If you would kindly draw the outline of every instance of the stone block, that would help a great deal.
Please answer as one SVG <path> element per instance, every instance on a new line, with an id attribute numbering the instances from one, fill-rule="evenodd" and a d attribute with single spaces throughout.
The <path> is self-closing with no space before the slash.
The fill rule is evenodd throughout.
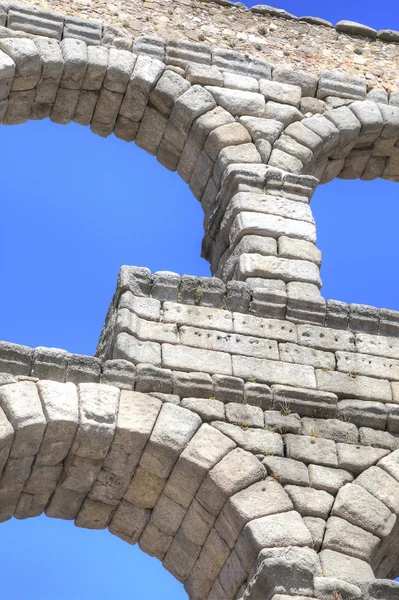
<path id="1" fill-rule="evenodd" d="M 249 571 L 259 552 L 266 548 L 271 548 L 291 546 L 296 546 L 300 547 L 307 546 L 312 547 L 312 538 L 301 517 L 296 511 L 291 511 L 276 515 L 272 515 L 259 518 L 252 521 L 245 526 L 237 542 L 236 551 L 244 567 Z"/>
<path id="2" fill-rule="evenodd" d="M 16 64 L 12 58 L 5 51 L 0 51 L 0 99 L 2 100 L 8 97 L 11 89 L 16 69 Z"/>
<path id="3" fill-rule="evenodd" d="M 294 459 L 305 463 L 306 464 L 317 464 L 329 467 L 338 467 L 338 462 L 336 448 L 336 444 L 331 440 L 325 440 L 321 438 L 316 438 L 305 436 L 296 436 L 292 434 L 287 434 L 285 437 L 287 456 Z"/>
<path id="4" fill-rule="evenodd" d="M 103 84 L 107 71 L 109 55 L 109 49 L 103 46 L 88 46 L 87 51 L 87 56 L 88 60 L 87 69 L 85 73 L 83 84 L 83 89 L 93 91 L 99 91 Z"/>
<path id="5" fill-rule="evenodd" d="M 37 386 L 47 424 L 40 450 L 36 458 L 36 465 L 55 465 L 62 461 L 67 455 L 72 445 L 78 425 L 79 415 L 77 388 L 71 383 L 62 384 L 55 381 L 39 381 Z"/>
<path id="6" fill-rule="evenodd" d="M 378 466 L 383 469 L 396 480 L 399 481 L 399 450 L 397 450 L 388 455 L 378 462 Z"/>
<path id="7" fill-rule="evenodd" d="M 39 52 L 33 40 L 27 39 L 10 38 L 0 39 L 0 50 L 11 58 L 15 65 L 15 71 L 11 89 L 13 91 L 22 91 L 34 89 L 40 79 L 42 65 Z"/>
<path id="8" fill-rule="evenodd" d="M 362 472 L 356 479 L 355 484 L 361 486 L 386 505 L 391 511 L 397 515 L 399 514 L 399 483 L 385 471 L 378 467 L 373 466 Z"/>
<path id="9" fill-rule="evenodd" d="M 316 369 L 317 387 L 321 390 L 333 392 L 340 398 L 345 398 L 363 399 L 369 401 L 392 402 L 392 397 L 391 388 L 389 382 L 383 379 L 375 379 L 350 373 L 344 373 L 332 371 L 328 372 Z"/>
<path id="10" fill-rule="evenodd" d="M 156 366 L 160 366 L 162 361 L 161 356 L 161 345 L 157 343 L 138 340 L 127 333 L 120 333 L 117 338 L 113 353 L 113 358 L 126 360 L 135 364 L 142 363 L 148 363 Z"/>
<path id="11" fill-rule="evenodd" d="M 65 374 L 67 366 L 67 359 L 68 355 L 66 351 L 51 348 L 37 347 L 34 351 L 32 369 L 31 373 L 33 377 L 37 377 L 40 379 L 47 379 L 55 381 L 63 382 L 65 378 Z"/>
<path id="12" fill-rule="evenodd" d="M 313 263 L 308 261 L 287 259 L 273 256 L 264 256 L 257 254 L 242 254 L 238 259 L 235 273 L 237 278 L 245 281 L 249 278 L 265 278 L 276 279 L 288 283 L 294 281 L 299 281 L 314 284 L 319 287 L 321 284 L 320 276 L 318 267 Z M 292 310 L 291 306 L 292 304 L 290 296 L 288 294 L 288 308 Z"/>
<path id="13" fill-rule="evenodd" d="M 163 320 L 166 323 L 175 323 L 178 325 L 185 325 L 209 329 L 213 329 L 230 332 L 233 330 L 232 315 L 229 311 L 204 307 L 192 306 L 187 306 L 169 302 L 165 302 L 163 308 L 164 313 Z"/>
<path id="14" fill-rule="evenodd" d="M 104 468 L 109 472 L 122 477 L 131 477 L 139 461 L 143 451 L 149 439 L 160 410 L 162 405 L 161 401 L 144 394 L 123 390 L 122 389 L 121 394 L 114 438 L 104 463 Z"/>
<path id="15" fill-rule="evenodd" d="M 338 329 L 347 329 L 348 325 L 349 313 L 349 306 L 345 303 L 338 301 L 331 300 L 327 300 L 326 305 L 326 317 L 325 326 L 329 328 Z"/>
<path id="16" fill-rule="evenodd" d="M 108 525 L 114 512 L 115 508 L 109 505 L 86 498 L 81 507 L 76 517 L 75 522 L 75 526 L 91 529 L 105 529 Z"/>
<path id="17" fill-rule="evenodd" d="M 357 444 L 359 437 L 358 429 L 354 424 L 345 422 L 338 419 L 328 419 L 308 418 L 306 417 L 302 419 L 302 435 L 321 437 L 327 439 L 331 439 L 337 442 L 341 442 L 351 444 Z"/>
<path id="18" fill-rule="evenodd" d="M 347 484 L 339 490 L 332 511 L 331 515 L 344 519 L 353 525 L 360 527 L 378 537 L 385 537 L 391 532 L 396 520 L 396 518 L 385 505 L 362 487 L 354 484 Z"/>
<path id="19" fill-rule="evenodd" d="M 369 564 L 357 558 L 351 557 L 345 554 L 331 550 L 326 549 L 319 553 L 322 570 L 325 577 L 343 580 L 354 584 L 373 579 L 374 575 L 372 570 Z"/>
<path id="20" fill-rule="evenodd" d="M 321 253 L 319 249 L 317 249 L 315 245 L 305 241 L 282 236 L 278 240 L 278 252 L 281 257 L 291 259 L 303 260 L 313 262 L 320 267 L 321 261 Z"/>
<path id="21" fill-rule="evenodd" d="M 211 50 L 207 45 L 183 40 L 172 40 L 167 43 L 165 60 L 166 64 L 169 64 L 180 67 L 185 68 L 189 62 L 211 65 Z"/>
<path id="22" fill-rule="evenodd" d="M 256 316 L 283 319 L 285 316 L 287 300 L 286 285 L 283 281 L 277 280 L 268 280 L 249 278 L 247 280 L 252 289 L 252 299 L 250 312 Z M 239 245 L 245 238 L 242 239 Z"/>
<path id="23" fill-rule="evenodd" d="M 33 349 L 28 347 L 10 343 L 8 342 L 0 342 L 0 372 L 5 373 L 9 373 L 15 376 L 24 375 L 29 376 L 31 372 L 32 364 Z"/>
<path id="24" fill-rule="evenodd" d="M 249 592 L 254 600 L 263 600 L 265 592 L 275 600 L 288 600 L 293 594 L 300 600 L 313 595 L 313 577 L 321 575 L 320 563 L 316 552 L 309 548 L 294 547 L 286 548 L 268 548 L 262 550 L 255 564 L 255 568 L 250 575 Z M 275 591 L 281 592 L 285 595 L 274 595 Z"/>
<path id="25" fill-rule="evenodd" d="M 366 96 L 366 82 L 361 78 L 354 77 L 337 71 L 323 71 L 320 77 L 317 94 L 317 98 L 324 99 L 329 96 L 336 96 L 353 100 L 364 100 Z"/>
<path id="26" fill-rule="evenodd" d="M 362 353 L 391 358 L 399 358 L 399 341 L 393 337 L 389 337 L 370 335 L 366 333 L 356 333 L 356 346 L 358 351 Z"/>
<path id="27" fill-rule="evenodd" d="M 137 59 L 122 103 L 120 109 L 120 114 L 134 121 L 140 121 L 148 101 L 150 93 L 158 81 L 165 69 L 165 65 L 160 61 L 140 54 Z"/>
<path id="28" fill-rule="evenodd" d="M 197 547 L 192 549 L 198 556 L 201 548 L 205 542 L 215 522 L 215 517 L 206 511 L 195 498 L 190 505 L 179 532 L 177 536 L 178 540 L 182 537 L 183 544 L 186 539 Z"/>
<path id="29" fill-rule="evenodd" d="M 147 106 L 144 113 L 136 135 L 136 143 L 139 147 L 144 149 L 152 155 L 156 155 L 164 134 L 167 123 L 167 118 L 154 109 Z"/>
<path id="30" fill-rule="evenodd" d="M 8 10 L 7 28 L 39 36 L 44 36 L 48 38 L 54 38 L 60 41 L 62 36 L 64 21 L 63 15 L 54 11 L 39 8 L 32 6 L 26 6 L 14 3 Z"/>
<path id="31" fill-rule="evenodd" d="M 310 487 L 304 487 L 293 485 L 286 485 L 284 488 L 293 503 L 294 509 L 304 517 L 315 517 L 327 520 L 334 502 L 334 496 L 322 490 L 316 490 Z"/>
<path id="32" fill-rule="evenodd" d="M 368 446 L 376 447 L 393 451 L 399 448 L 399 437 L 391 434 L 387 431 L 375 430 L 371 428 L 361 427 L 359 430 L 359 441 L 361 445 Z"/>
<path id="33" fill-rule="evenodd" d="M 341 400 L 337 406 L 337 417 L 348 422 L 352 423 L 358 427 L 369 427 L 376 429 L 384 430 L 387 424 L 388 410 L 389 405 L 378 402 L 359 400 Z"/>
<path id="34" fill-rule="evenodd" d="M 44 513 L 49 517 L 66 519 L 67 520 L 71 520 L 75 519 L 86 496 L 86 492 L 80 492 L 62 487 L 58 486 L 53 495 Z"/>
<path id="35" fill-rule="evenodd" d="M 101 361 L 95 357 L 79 355 L 73 355 L 69 354 L 65 380 L 76 384 L 80 383 L 99 382 L 101 373 Z"/>
<path id="36" fill-rule="evenodd" d="M 215 162 L 222 149 L 228 146 L 232 146 L 249 143 L 252 141 L 251 137 L 248 131 L 244 126 L 237 122 L 223 125 L 211 131 L 207 138 L 204 149 Z"/>
<path id="37" fill-rule="evenodd" d="M 228 375 L 232 374 L 231 358 L 228 353 L 194 348 L 190 348 L 186 346 L 162 344 L 162 363 L 164 367 L 174 369 L 186 371 L 204 371 L 210 373 L 216 373 Z"/>
<path id="38" fill-rule="evenodd" d="M 184 582 L 189 575 L 196 561 L 201 550 L 201 547 L 195 544 L 182 533 L 180 529 L 172 542 L 163 561 L 164 567 L 176 577 L 179 581 Z"/>
<path id="39" fill-rule="evenodd" d="M 225 403 L 230 402 L 242 403 L 245 401 L 244 394 L 244 381 L 239 378 L 222 375 L 213 375 L 214 391 L 214 395 L 216 399 Z"/>
<path id="40" fill-rule="evenodd" d="M 88 58 L 87 47 L 85 43 L 78 39 L 64 39 L 60 44 L 61 49 L 64 62 L 64 69 L 60 84 L 62 88 L 76 90 L 81 89 L 83 84 L 88 64 Z"/>
<path id="41" fill-rule="evenodd" d="M 164 302 L 164 301 L 177 302 L 178 296 L 178 291 L 180 283 L 180 276 L 175 273 L 164 271 L 160 271 L 155 273 L 154 272 L 151 293 L 152 297 Z"/>
<path id="42" fill-rule="evenodd" d="M 259 358 L 268 358 L 278 360 L 278 349 L 276 340 L 269 340 L 256 337 L 217 331 L 207 330 L 184 326 L 180 327 L 180 335 L 181 343 L 186 346 L 201 348 L 216 351 L 249 356 L 253 356 Z"/>
<path id="43" fill-rule="evenodd" d="M 186 67 L 186 75 L 187 81 L 193 85 L 197 84 L 215 86 L 223 86 L 224 78 L 222 72 L 215 66 L 199 64 L 192 62 L 194 63 L 188 63 Z"/>
<path id="44" fill-rule="evenodd" d="M 273 385 L 272 387 L 274 400 L 273 407 L 279 410 L 284 414 L 292 412 L 305 416 L 324 418 L 333 418 L 336 414 L 337 398 L 334 394 L 308 389 L 291 387 L 283 385 Z"/>
<path id="45" fill-rule="evenodd" d="M 281 122 L 283 124 L 284 128 L 295 122 L 303 120 L 303 114 L 295 107 L 271 101 L 268 101 L 266 105 L 266 109 L 263 116 L 264 116 L 268 119 Z"/>
<path id="46" fill-rule="evenodd" d="M 46 426 L 46 421 L 36 386 L 33 382 L 28 381 L 0 387 L 0 404 L 9 423 L 6 422 L 3 415 L 3 427 L 5 445 L 8 445 L 10 434 L 10 424 L 14 430 L 14 436 L 10 453 L 10 458 L 23 458 L 27 456 L 33 457 L 39 450 L 42 441 Z"/>
<path id="47" fill-rule="evenodd" d="M 277 456 L 266 456 L 261 463 L 265 466 L 268 473 L 272 478 L 274 480 L 282 485 L 292 484 L 302 486 L 309 486 L 309 476 L 307 467 L 301 462 L 289 458 L 285 458 Z"/>
<path id="48" fill-rule="evenodd" d="M 215 526 L 221 537 L 224 539 L 231 549 L 234 549 L 235 544 L 244 526 L 251 521 L 266 516 L 291 511 L 293 507 L 291 501 L 281 485 L 277 482 L 273 481 L 260 481 L 256 483 L 232 496 L 227 502 L 217 520 Z"/>
<path id="49" fill-rule="evenodd" d="M 181 401 L 181 406 L 190 410 L 196 413 L 201 417 L 202 421 L 207 422 L 217 420 L 225 420 L 225 412 L 224 403 L 220 401 L 213 399 L 190 398 L 186 398 Z"/>
<path id="50" fill-rule="evenodd" d="M 165 40 L 151 36 L 139 36 L 134 40 L 133 45 L 133 52 L 137 54 L 145 54 L 151 57 L 159 60 L 164 62 L 165 52 Z"/>
<path id="51" fill-rule="evenodd" d="M 266 410 L 264 413 L 265 425 L 265 429 L 275 431 L 280 434 L 291 433 L 299 434 L 301 430 L 301 420 L 298 414 L 291 414 L 287 415 L 281 414 L 281 410 Z"/>
<path id="52" fill-rule="evenodd" d="M 241 423 L 239 427 L 233 424 L 215 421 L 211 425 L 229 437 L 239 446 L 245 450 L 257 454 L 271 454 L 279 456 L 283 456 L 283 446 L 281 436 L 275 433 L 266 431 L 259 429 L 248 427 L 246 422 Z"/>
<path id="53" fill-rule="evenodd" d="M 256 458 L 251 454 L 239 448 L 237 448 L 228 453 L 217 465 L 210 470 L 200 487 L 196 496 L 198 501 L 210 514 L 217 516 L 223 507 L 226 501 L 234 494 L 263 479 L 265 471 L 264 468 Z"/>
<path id="54" fill-rule="evenodd" d="M 270 387 L 264 384 L 255 383 L 251 382 L 246 382 L 244 386 L 244 397 L 245 401 L 254 406 L 258 406 L 265 410 L 271 409 L 273 405 L 273 396 L 272 391 Z"/>
<path id="55" fill-rule="evenodd" d="M 298 386 L 305 385 L 310 388 L 315 388 L 316 386 L 313 367 L 301 365 L 296 365 L 264 359 L 251 358 L 242 356 L 232 356 L 233 375 L 252 381 L 267 383 L 276 383 L 286 385 Z"/>
<path id="56" fill-rule="evenodd" d="M 259 83 L 261 93 L 265 96 L 265 100 L 277 102 L 287 105 L 291 105 L 297 108 L 299 108 L 302 92 L 300 87 L 286 82 L 282 83 L 274 80 L 270 81 L 261 79 Z"/>
<path id="57" fill-rule="evenodd" d="M 172 372 L 167 369 L 163 369 L 150 364 L 139 364 L 136 369 L 135 382 L 135 391 L 144 393 L 155 392 L 159 393 L 170 394 L 172 390 L 173 380 Z"/>
<path id="58" fill-rule="evenodd" d="M 233 424 L 238 425 L 245 423 L 249 427 L 257 427 L 264 428 L 264 418 L 262 409 L 259 407 L 251 406 L 246 404 L 230 403 L 226 403 L 226 421 Z"/>
<path id="59" fill-rule="evenodd" d="M 103 82 L 103 86 L 110 91 L 120 93 L 125 93 L 132 73 L 137 56 L 125 50 L 118 50 L 110 47 L 108 57 L 108 63 L 105 77 Z"/>
<path id="60" fill-rule="evenodd" d="M 167 69 L 162 75 L 155 86 L 150 95 L 151 104 L 165 117 L 169 117 L 175 102 L 186 90 L 190 88 L 190 83 L 177 74 Z"/>
<path id="61" fill-rule="evenodd" d="M 388 450 L 381 448 L 373 448 L 368 446 L 338 443 L 337 446 L 337 451 L 339 467 L 350 471 L 350 472 L 358 474 L 372 465 L 376 464 L 379 460 L 388 454 Z"/>
<path id="62" fill-rule="evenodd" d="M 300 86 L 303 96 L 312 98 L 316 93 L 318 83 L 318 79 L 315 75 L 301 71 L 293 71 L 284 67 L 276 67 L 273 71 L 273 81 L 276 81 L 294 86 Z"/>
<path id="63" fill-rule="evenodd" d="M 102 26 L 101 21 L 90 19 L 83 19 L 70 16 L 66 16 L 64 22 L 63 38 L 72 38 L 84 41 L 87 45 L 98 45 L 101 43 L 102 31 Z"/>
<path id="64" fill-rule="evenodd" d="M 201 420 L 198 415 L 176 405 L 169 403 L 165 403 L 162 407 L 157 420 L 143 454 L 140 460 L 140 467 L 161 478 L 166 479 L 169 475 L 180 454 L 201 424 Z"/>
<path id="65" fill-rule="evenodd" d="M 371 563 L 380 544 L 380 539 L 374 535 L 364 530 L 360 527 L 355 526 L 342 519 L 335 517 L 331 517 L 328 521 L 323 544 L 323 550 L 328 549 L 346 554 Z"/>
<path id="66" fill-rule="evenodd" d="M 317 552 L 320 550 L 324 537 L 326 526 L 326 522 L 322 519 L 317 517 L 313 517 L 305 516 L 303 520 L 306 526 L 310 532 L 313 540 L 312 548 Z"/>
<path id="67" fill-rule="evenodd" d="M 206 86 L 206 88 L 213 96 L 218 104 L 235 116 L 252 116 L 263 117 L 265 109 L 265 101 L 264 96 L 258 93 L 222 88 L 215 86 Z"/>
<path id="68" fill-rule="evenodd" d="M 378 334 L 379 310 L 371 306 L 356 304 L 352 304 L 348 307 L 350 308 L 349 317 L 349 327 L 351 330 L 362 331 L 371 334 Z M 361 134 L 364 128 L 363 126 Z"/>
<path id="69" fill-rule="evenodd" d="M 72 449 L 72 451 L 75 455 L 93 460 L 99 460 L 105 458 L 115 433 L 116 423 L 116 416 L 119 404 L 119 397 L 120 393 L 118 388 L 99 384 L 83 383 L 78 386 L 79 402 L 79 423 Z"/>
<path id="70" fill-rule="evenodd" d="M 280 357 L 283 362 L 291 362 L 297 364 L 303 364 L 312 366 L 316 368 L 324 368 L 330 370 L 335 370 L 335 353 L 323 351 L 290 343 L 280 343 L 279 346 Z"/>
<path id="71" fill-rule="evenodd" d="M 129 362 L 122 360 L 108 360 L 103 363 L 101 382 L 108 385 L 113 385 L 122 389 L 134 390 L 136 367 Z"/>
<path id="72" fill-rule="evenodd" d="M 205 373 L 195 373 L 173 372 L 173 393 L 183 398 L 192 397 L 209 399 L 213 394 L 214 389 L 212 380 L 209 374 Z"/>

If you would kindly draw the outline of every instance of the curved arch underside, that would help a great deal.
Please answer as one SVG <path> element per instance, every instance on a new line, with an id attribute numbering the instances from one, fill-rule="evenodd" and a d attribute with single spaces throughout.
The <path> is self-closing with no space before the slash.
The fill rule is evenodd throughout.
<path id="1" fill-rule="evenodd" d="M 221 421 L 207 422 L 221 402 L 207 400 L 183 406 L 171 403 L 165 395 L 150 395 L 95 383 L 72 384 L 45 380 L 12 382 L 12 377 L 0 387 L 1 450 L 0 517 L 2 521 L 13 517 L 23 519 L 44 513 L 51 518 L 74 519 L 77 526 L 95 529 L 109 528 L 110 532 L 163 561 L 164 566 L 184 584 L 191 599 L 234 599 L 248 579 L 248 598 L 262 598 L 281 590 L 291 594 L 298 582 L 290 579 L 290 569 L 295 568 L 302 593 L 351 588 L 383 585 L 373 581 L 375 575 L 384 577 L 398 574 L 399 550 L 396 546 L 399 509 L 399 450 L 392 452 L 364 447 L 356 460 L 353 445 L 352 472 L 335 468 L 332 440 L 288 434 L 285 439 L 290 455 L 304 462 L 284 457 L 282 434 L 244 426 L 240 440 Z M 239 420 L 240 405 L 227 404 L 231 419 Z M 249 407 L 248 413 L 259 420 L 262 410 Z M 265 451 L 258 457 L 260 436 Z"/>
<path id="2" fill-rule="evenodd" d="M 327 325 L 326 303 L 320 295 L 320 256 L 309 202 L 315 187 L 336 177 L 399 180 L 399 111 L 386 92 L 368 91 L 365 81 L 336 71 L 315 75 L 291 73 L 288 84 L 275 81 L 269 64 L 246 57 L 237 69 L 231 54 L 196 44 L 173 42 L 175 60 L 164 62 L 150 55 L 65 37 L 62 41 L 10 31 L 10 37 L 0 39 L 0 120 L 7 125 L 48 117 L 62 125 L 74 120 L 102 136 L 113 134 L 145 149 L 186 181 L 205 211 L 204 253 L 216 275 L 235 284 L 224 287 L 220 280 L 176 282 L 173 275 L 123 271 L 119 291 L 100 341 L 98 355 L 122 369 L 138 364 L 151 384 L 147 392 L 122 389 L 123 385 L 87 382 L 80 359 L 74 364 L 79 376 L 67 383 L 29 377 L 34 371 L 0 374 L 0 518 L 25 518 L 40 514 L 74 520 L 80 527 L 105 528 L 160 560 L 185 586 L 191 600 L 265 600 L 293 595 L 321 599 L 335 597 L 391 600 L 398 592 L 396 583 L 374 578 L 398 575 L 399 463 L 395 360 L 382 363 L 383 356 L 396 356 L 396 345 L 383 331 L 396 332 L 397 316 L 373 319 L 362 306 L 352 312 L 335 302 L 326 329 L 310 325 L 297 336 L 296 323 Z M 341 366 L 351 360 L 342 350 L 356 351 L 354 333 L 343 331 L 357 322 L 356 344 L 365 349 L 355 366 L 373 377 L 359 377 L 353 369 L 343 374 Z M 218 328 L 214 338 L 208 330 L 206 346 L 196 345 L 204 332 L 189 330 L 198 320 L 205 329 Z M 172 394 L 172 369 L 180 370 L 180 394 Z M 201 378 L 204 374 L 224 398 L 215 400 Z M 21 358 L 15 348 L 8 348 L 13 368 Z M 163 304 L 149 296 L 159 283 Z M 70 359 L 56 355 L 63 367 L 68 372 Z M 230 301 L 237 315 L 222 310 Z M 168 393 L 156 393 L 167 379 Z M 338 415 L 338 398 L 347 405 Z M 257 401 L 247 403 L 247 389 Z"/>

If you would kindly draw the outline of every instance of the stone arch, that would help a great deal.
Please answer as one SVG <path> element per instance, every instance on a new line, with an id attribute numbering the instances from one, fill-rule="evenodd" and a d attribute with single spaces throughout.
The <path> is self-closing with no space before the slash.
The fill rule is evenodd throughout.
<path id="1" fill-rule="evenodd" d="M 92 529 L 109 528 L 110 532 L 132 544 L 138 543 L 143 551 L 162 560 L 165 567 L 184 584 L 191 599 L 222 598 L 234 599 L 262 549 L 296 545 L 301 548 L 312 546 L 311 535 L 279 481 L 265 480 L 266 469 L 251 452 L 240 447 L 232 438 L 210 424 L 195 411 L 162 400 L 158 397 L 101 384 L 85 383 L 77 385 L 46 380 L 13 382 L 10 377 L 0 388 L 1 454 L 0 504 L 2 522 L 14 516 L 19 519 L 37 516 L 44 511 L 49 517 L 74 519 L 77 526 Z M 282 443 L 277 434 L 269 434 L 269 448 L 281 455 Z"/>
<path id="2" fill-rule="evenodd" d="M 362 471 L 354 481 L 343 486 L 339 491 L 334 502 L 327 524 L 320 556 L 322 566 L 327 575 L 334 576 L 346 577 L 353 578 L 355 573 L 359 581 L 372 579 L 373 575 L 382 578 L 396 578 L 399 573 L 399 554 L 397 545 L 399 505 L 399 451 L 395 450 L 384 457 L 374 465 Z"/>
<path id="3" fill-rule="evenodd" d="M 322 183 L 326 183 L 337 177 L 345 179 L 360 179 L 368 180 L 380 177 L 393 181 L 399 180 L 397 160 L 399 132 L 399 107 L 369 100 L 354 100 L 342 100 L 343 105 L 326 110 L 323 114 L 318 114 L 294 120 L 292 116 L 287 120 L 288 124 L 271 146 L 271 155 L 268 164 L 293 173 L 312 175 Z"/>

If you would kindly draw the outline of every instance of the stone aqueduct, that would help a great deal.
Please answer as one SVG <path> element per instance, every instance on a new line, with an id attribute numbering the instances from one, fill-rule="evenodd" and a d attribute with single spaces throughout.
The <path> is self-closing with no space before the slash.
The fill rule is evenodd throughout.
<path id="1" fill-rule="evenodd" d="M 320 255 L 309 201 L 317 185 L 337 177 L 399 180 L 399 98 L 393 80 L 384 83 L 333 68 L 293 70 L 227 47 L 211 47 L 202 41 L 128 35 L 107 24 L 61 14 L 44 5 L 0 3 L 0 119 L 6 125 L 49 117 L 56 123 L 78 122 L 103 137 L 113 134 L 140 146 L 185 180 L 205 211 L 203 254 L 210 262 L 214 278 L 198 278 L 123 266 L 95 357 L 81 356 L 50 348 L 33 349 L 6 342 L 0 343 L 0 520 L 41 515 L 74 520 L 79 527 L 104 528 L 160 560 L 184 585 L 191 600 L 305 600 L 393 600 L 399 597 L 399 510 L 399 312 L 325 300 L 320 293 Z M 376 32 L 362 25 L 340 24 L 339 33 L 315 18 L 300 20 L 266 6 L 249 11 L 226 0 L 210 4 L 192 1 L 157 4 L 167 14 L 178 6 L 203 18 L 257 19 L 263 28 L 307 27 L 309 37 L 334 35 L 386 54 L 399 39 L 395 32 Z M 124 2 L 141 14 L 158 3 Z"/>

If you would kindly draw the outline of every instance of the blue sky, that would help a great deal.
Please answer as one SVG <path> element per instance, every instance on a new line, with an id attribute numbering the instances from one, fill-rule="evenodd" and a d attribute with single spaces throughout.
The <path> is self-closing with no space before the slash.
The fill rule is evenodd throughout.
<path id="1" fill-rule="evenodd" d="M 184 274 L 209 275 L 209 266 L 200 256 L 202 233 L 201 207 L 177 175 L 169 172 L 141 150 L 112 137 L 104 140 L 76 124 L 62 127 L 47 121 L 0 129 L 2 168 L 2 218 L 0 224 L 0 274 L 4 290 L 0 297 L 0 339 L 24 344 L 53 346 L 84 354 L 93 354 L 114 287 L 121 264 L 147 266 L 153 271 L 165 269 Z M 18 600 L 159 600 L 180 600 L 187 597 L 182 587 L 157 562 L 105 532 L 92 532 L 75 528 L 72 523 L 41 518 L 24 522 L 10 521 L 0 527 L 0 559 L 2 566 L 2 598 Z M 323 293 L 325 297 L 399 309 L 397 288 L 398 260 L 399 185 L 384 181 L 368 182 L 337 180 L 319 188 L 312 202 L 318 233 L 318 244 L 323 252 Z M 372 1 L 322 3 L 311 1 L 274 3 L 296 14 L 312 14 L 336 21 L 345 18 L 359 21 L 378 28 L 399 28 L 399 12 L 395 2 L 380 0 L 377 12 Z"/>

